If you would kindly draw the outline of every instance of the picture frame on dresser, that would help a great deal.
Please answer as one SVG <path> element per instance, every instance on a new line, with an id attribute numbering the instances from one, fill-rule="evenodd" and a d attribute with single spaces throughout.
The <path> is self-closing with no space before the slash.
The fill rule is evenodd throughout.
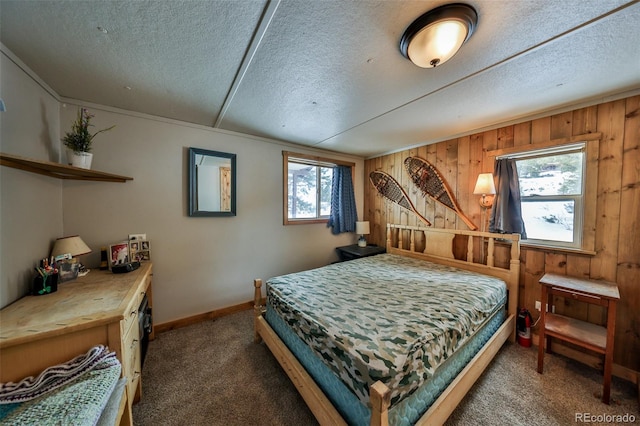
<path id="1" fill-rule="evenodd" d="M 108 256 L 109 264 L 109 269 L 116 265 L 121 265 L 130 262 L 129 251 L 129 242 L 120 242 L 109 246 L 109 258 Z"/>
<path id="2" fill-rule="evenodd" d="M 137 261 L 141 262 L 150 260 L 150 242 L 146 240 L 129 240 L 129 257 L 131 261 Z"/>

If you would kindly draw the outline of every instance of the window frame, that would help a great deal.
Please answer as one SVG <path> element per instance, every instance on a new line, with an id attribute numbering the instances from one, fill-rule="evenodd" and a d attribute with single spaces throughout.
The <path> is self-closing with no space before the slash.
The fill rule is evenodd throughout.
<path id="1" fill-rule="evenodd" d="M 544 240 L 521 240 L 521 246 L 526 247 L 549 249 L 554 251 L 569 252 L 591 255 L 595 255 L 595 239 L 598 169 L 599 155 L 599 146 L 602 134 L 598 132 L 558 139 L 501 149 L 487 151 L 487 155 L 490 159 L 526 157 L 533 156 L 537 152 L 551 152 L 559 153 L 563 151 L 569 151 L 570 148 L 583 143 L 584 147 L 582 214 L 575 217 L 580 216 L 580 223 L 574 223 L 574 232 L 576 228 L 580 231 L 581 237 L 579 245 L 568 245 L 560 241 L 549 244 Z"/>
<path id="2" fill-rule="evenodd" d="M 534 238 L 521 239 L 521 243 L 542 246 L 547 246 L 558 247 L 568 249 L 582 249 L 582 241 L 584 214 L 584 201 L 586 192 L 586 142 L 581 142 L 576 144 L 570 144 L 557 147 L 535 150 L 530 150 L 526 152 L 517 154 L 503 156 L 498 158 L 509 158 L 513 159 L 517 162 L 527 160 L 562 155 L 568 155 L 574 153 L 581 153 L 583 157 L 582 160 L 581 183 L 580 194 L 565 194 L 521 196 L 521 202 L 542 202 L 573 201 L 574 205 L 573 220 L 573 242 L 554 240 L 550 240 Z"/>
<path id="3" fill-rule="evenodd" d="M 288 187 L 288 168 L 290 160 L 295 163 L 319 167 L 323 167 L 334 168 L 338 166 L 344 166 L 351 167 L 352 171 L 352 180 L 354 175 L 355 163 L 305 154 L 287 151 L 283 151 L 283 225 L 289 225 L 323 223 L 328 223 L 329 216 L 318 216 L 310 218 L 288 218 L 289 207 L 288 202 L 289 198 Z M 316 199 L 319 201 L 320 193 L 316 192 Z M 320 179 L 320 175 L 318 172 L 318 179 Z"/>

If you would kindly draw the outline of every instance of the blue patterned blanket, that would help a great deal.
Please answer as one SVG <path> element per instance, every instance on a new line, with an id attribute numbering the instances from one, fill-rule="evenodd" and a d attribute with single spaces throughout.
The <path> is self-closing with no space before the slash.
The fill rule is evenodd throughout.
<path id="1" fill-rule="evenodd" d="M 103 346 L 96 346 L 87 352 L 65 363 L 50 367 L 35 377 L 28 377 L 16 383 L 0 383 L 0 425 L 96 425 L 117 383 L 121 373 L 121 365 L 114 353 Z"/>

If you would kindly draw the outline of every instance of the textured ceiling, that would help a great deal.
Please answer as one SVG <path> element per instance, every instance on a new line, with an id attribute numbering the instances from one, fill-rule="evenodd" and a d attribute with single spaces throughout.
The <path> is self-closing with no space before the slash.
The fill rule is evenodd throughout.
<path id="1" fill-rule="evenodd" d="M 469 0 L 480 16 L 476 32 L 452 60 L 434 69 L 417 68 L 400 54 L 398 43 L 406 27 L 422 13 L 440 5 L 443 1 L 307 1 L 299 0 L 261 1 L 169 1 L 0 1 L 0 41 L 62 97 L 358 155 L 369 156 L 431 142 L 571 104 L 640 89 L 640 3 L 620 0 Z"/>

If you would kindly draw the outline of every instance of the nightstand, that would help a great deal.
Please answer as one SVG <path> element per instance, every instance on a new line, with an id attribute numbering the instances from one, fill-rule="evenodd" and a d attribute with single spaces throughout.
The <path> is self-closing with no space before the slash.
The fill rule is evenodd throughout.
<path id="1" fill-rule="evenodd" d="M 364 247 L 360 247 L 356 244 L 346 246 L 338 247 L 337 246 L 336 250 L 341 261 L 347 261 L 360 258 L 381 254 L 386 252 L 385 248 L 374 245 L 368 245 Z"/>
<path id="2" fill-rule="evenodd" d="M 560 296 L 602 306 L 607 308 L 607 323 L 605 327 L 545 311 L 547 309 L 541 309 L 538 355 L 538 372 L 543 373 L 544 348 L 546 339 L 547 353 L 551 353 L 551 337 L 566 341 L 604 355 L 604 379 L 602 401 L 608 405 L 610 401 L 610 393 L 616 311 L 616 304 L 620 297 L 617 285 L 613 283 L 547 273 L 539 281 L 542 288 L 541 304 L 547 303 L 552 307 L 553 295 Z"/>

